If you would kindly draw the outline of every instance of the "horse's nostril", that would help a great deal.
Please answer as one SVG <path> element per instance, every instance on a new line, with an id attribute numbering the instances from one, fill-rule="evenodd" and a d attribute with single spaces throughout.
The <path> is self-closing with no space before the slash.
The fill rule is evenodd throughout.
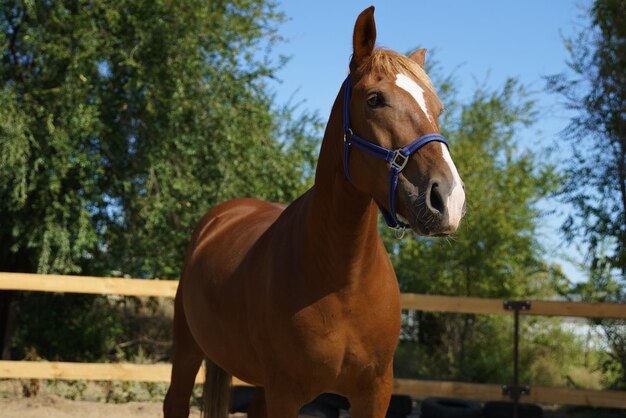
<path id="1" fill-rule="evenodd" d="M 439 213 L 443 213 L 445 208 L 443 200 L 440 194 L 439 187 L 437 183 L 433 183 L 431 189 L 429 198 L 430 200 L 430 204 L 431 208 L 439 212 Z"/>

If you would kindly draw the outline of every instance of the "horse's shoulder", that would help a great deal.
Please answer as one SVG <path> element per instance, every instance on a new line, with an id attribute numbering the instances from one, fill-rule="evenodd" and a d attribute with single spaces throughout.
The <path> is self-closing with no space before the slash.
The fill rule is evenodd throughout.
<path id="1" fill-rule="evenodd" d="M 247 198 L 239 198 L 224 202 L 214 207 L 207 212 L 197 224 L 193 240 L 195 242 L 198 238 L 219 235 L 224 232 L 233 231 L 233 228 L 246 228 L 252 225 L 259 227 L 263 225 L 266 227 L 274 221 L 280 214 L 286 206 L 257 199 Z"/>

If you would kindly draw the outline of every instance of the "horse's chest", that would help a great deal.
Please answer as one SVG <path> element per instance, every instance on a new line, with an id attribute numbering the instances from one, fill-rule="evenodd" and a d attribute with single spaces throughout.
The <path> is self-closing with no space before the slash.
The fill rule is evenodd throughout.
<path id="1" fill-rule="evenodd" d="M 318 375 L 337 381 L 342 380 L 342 376 L 376 376 L 384 373 L 391 361 L 396 346 L 400 328 L 400 311 L 398 298 L 392 294 L 385 298 L 356 304 L 347 303 L 337 300 L 313 305 L 294 316 L 292 325 L 297 332 L 294 344 L 301 356 L 300 363 L 310 365 L 309 370 L 315 370 Z"/>

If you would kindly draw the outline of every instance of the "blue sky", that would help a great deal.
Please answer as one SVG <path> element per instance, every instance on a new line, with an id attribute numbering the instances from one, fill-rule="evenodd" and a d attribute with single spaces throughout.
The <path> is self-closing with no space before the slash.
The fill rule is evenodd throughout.
<path id="1" fill-rule="evenodd" d="M 278 74 L 282 82 L 274 87 L 278 103 L 301 102 L 301 108 L 318 111 L 325 120 L 346 73 L 351 50 L 351 40 L 354 23 L 359 13 L 372 4 L 376 6 L 377 44 L 403 53 L 420 47 L 433 50 L 444 74 L 453 72 L 459 83 L 461 99 L 469 97 L 477 86 L 484 84 L 492 89 L 500 88 L 508 77 L 516 77 L 535 94 L 540 114 L 539 121 L 532 129 L 522 132 L 519 138 L 520 145 L 534 143 L 540 140 L 553 144 L 559 141 L 558 133 L 568 122 L 567 114 L 559 107 L 557 98 L 542 91 L 544 86 L 542 76 L 564 71 L 567 55 L 561 35 L 569 36 L 581 30 L 586 22 L 581 16 L 590 1 L 554 0 L 533 0 L 519 1 L 499 0 L 453 1 L 449 0 L 429 1 L 304 1 L 285 1 L 280 3 L 280 8 L 290 20 L 282 25 L 279 32 L 288 41 L 271 53 L 290 56 L 290 61 Z M 559 216 L 550 216 L 542 229 L 542 241 L 548 250 L 547 256 L 553 260 L 559 260 L 571 278 L 581 280 L 583 276 L 568 263 L 561 261 L 563 255 L 575 257 L 574 251 L 563 247 L 557 231 L 560 221 Z"/>
<path id="2" fill-rule="evenodd" d="M 277 90 L 279 100 L 286 100 L 297 90 L 296 99 L 306 99 L 307 108 L 318 109 L 324 114 L 328 112 L 346 72 L 350 54 L 353 25 L 358 14 L 368 6 L 374 4 L 379 45 L 403 52 L 422 47 L 436 51 L 436 56 L 445 71 L 455 71 L 462 86 L 461 94 L 470 94 L 477 82 L 487 81 L 490 86 L 501 86 L 507 77 L 518 77 L 523 83 L 538 88 L 544 86 L 540 76 L 563 71 L 566 55 L 560 33 L 573 34 L 575 26 L 580 28 L 581 2 L 567 0 L 511 2 L 506 0 L 448 1 L 390 1 L 378 4 L 368 1 L 334 1 L 320 0 L 315 2 L 283 1 L 280 8 L 291 19 L 280 27 L 280 32 L 288 41 L 273 52 L 291 56 L 290 62 L 279 74 L 283 82 Z"/>

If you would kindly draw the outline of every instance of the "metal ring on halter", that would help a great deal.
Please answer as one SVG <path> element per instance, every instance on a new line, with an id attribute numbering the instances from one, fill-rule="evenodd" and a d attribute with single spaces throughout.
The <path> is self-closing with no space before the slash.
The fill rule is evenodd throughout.
<path id="1" fill-rule="evenodd" d="M 407 227 L 399 225 L 391 229 L 395 230 L 394 231 L 394 238 L 399 239 L 403 239 L 406 234 L 406 228 Z"/>

